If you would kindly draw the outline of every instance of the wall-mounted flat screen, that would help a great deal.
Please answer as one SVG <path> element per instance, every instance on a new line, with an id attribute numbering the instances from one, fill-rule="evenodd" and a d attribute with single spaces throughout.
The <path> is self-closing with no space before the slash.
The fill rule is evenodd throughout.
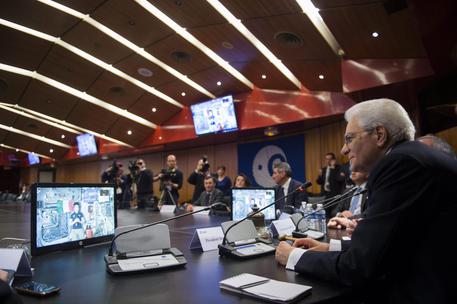
<path id="1" fill-rule="evenodd" d="M 191 110 L 196 134 L 200 135 L 212 133 L 222 133 L 234 131 L 238 130 L 236 115 L 232 95 L 223 97 L 200 103 L 191 105 Z"/>
<path id="2" fill-rule="evenodd" d="M 76 137 L 79 154 L 81 157 L 86 156 L 97 154 L 97 148 L 95 139 L 94 135 L 90 134 L 81 134 Z"/>
<path id="3" fill-rule="evenodd" d="M 114 185 L 108 184 L 66 184 L 38 183 L 33 185 L 32 192 L 31 217 L 31 239 L 32 255 L 37 255 L 53 251 L 75 248 L 91 244 L 112 240 L 116 226 L 116 207 Z"/>

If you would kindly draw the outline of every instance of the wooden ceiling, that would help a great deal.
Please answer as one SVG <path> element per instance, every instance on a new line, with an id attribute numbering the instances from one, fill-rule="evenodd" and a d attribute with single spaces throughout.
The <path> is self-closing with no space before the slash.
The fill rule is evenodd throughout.
<path id="1" fill-rule="evenodd" d="M 295 0 L 221 0 L 222 4 L 236 16 L 277 58 L 281 60 L 308 90 L 342 92 L 341 61 L 346 59 L 389 58 L 423 58 L 427 57 L 416 27 L 413 10 L 410 6 L 393 13 L 386 11 L 384 1 L 364 0 L 312 0 L 313 4 L 320 9 L 321 16 L 345 52 L 344 59 L 335 54 Z M 181 111 L 181 107 L 174 105 L 56 44 L 0 24 L 0 63 L 36 72 L 130 112 L 160 126 Z M 134 1 L 128 0 L 61 0 L 55 1 L 83 14 L 89 14 L 91 18 L 130 41 L 216 96 L 245 92 L 251 89 L 220 66 L 212 59 Z M 61 39 L 170 97 L 184 106 L 211 99 L 208 95 L 192 87 L 81 19 L 34 0 L 0 1 L 0 18 Z M 235 68 L 257 87 L 263 89 L 294 90 L 298 89 L 269 60 L 230 23 L 204 0 L 159 0 L 150 2 Z M 140 145 L 154 130 L 37 80 L 0 69 L 0 102 L 18 105 L 114 138 L 134 146 Z M 73 134 L 22 116 L 0 109 L 1 123 L 28 132 L 53 139 L 75 146 L 75 138 Z M 37 152 L 60 159 L 68 152 L 65 148 L 58 147 L 0 129 L 0 143 Z M 149 69 L 151 77 L 141 76 L 139 68 Z M 370 35 L 374 31 L 380 32 L 380 37 L 376 40 Z M 320 74 L 325 75 L 325 79 L 318 79 Z M 134 133 L 128 136 L 127 130 Z"/>

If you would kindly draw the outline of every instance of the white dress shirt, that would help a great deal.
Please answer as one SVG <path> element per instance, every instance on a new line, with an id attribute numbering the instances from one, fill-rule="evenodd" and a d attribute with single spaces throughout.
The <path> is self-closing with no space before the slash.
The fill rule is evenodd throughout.
<path id="1" fill-rule="evenodd" d="M 295 267 L 298 262 L 303 254 L 307 251 L 306 249 L 298 248 L 294 248 L 291 252 L 290 254 L 286 265 L 286 269 L 291 270 L 295 270 Z M 329 251 L 341 251 L 341 241 L 339 240 L 331 239 L 330 242 L 329 247 Z"/>

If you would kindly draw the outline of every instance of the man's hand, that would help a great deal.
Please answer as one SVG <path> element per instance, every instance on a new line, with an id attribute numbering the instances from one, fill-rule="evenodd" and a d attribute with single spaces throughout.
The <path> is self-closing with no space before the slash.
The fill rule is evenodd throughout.
<path id="1" fill-rule="evenodd" d="M 340 229 L 347 227 L 351 221 L 351 220 L 345 217 L 332 217 L 334 218 L 330 219 L 327 225 L 329 228 L 333 228 Z"/>
<path id="2" fill-rule="evenodd" d="M 192 212 L 193 210 L 193 205 L 192 204 L 188 204 L 186 208 L 187 213 L 188 212 Z"/>
<path id="3" fill-rule="evenodd" d="M 320 242 L 316 240 L 309 238 L 301 238 L 303 239 L 298 239 L 293 243 L 293 247 L 302 247 L 305 249 L 313 251 L 328 251 L 329 249 L 329 244 L 327 243 Z"/>
<path id="4" fill-rule="evenodd" d="M 285 241 L 281 241 L 277 248 L 276 247 L 275 257 L 278 263 L 282 265 L 286 265 L 290 254 L 291 252 L 294 248 L 286 242 Z"/>
<path id="5" fill-rule="evenodd" d="M 357 226 L 359 220 L 362 220 L 360 219 L 356 220 L 354 219 L 350 221 L 346 227 L 346 231 L 349 237 L 351 237 L 353 232 Z"/>
<path id="6" fill-rule="evenodd" d="M 1 280 L 5 282 L 7 281 L 8 276 L 8 272 L 1 270 L 0 271 L 0 280 Z"/>

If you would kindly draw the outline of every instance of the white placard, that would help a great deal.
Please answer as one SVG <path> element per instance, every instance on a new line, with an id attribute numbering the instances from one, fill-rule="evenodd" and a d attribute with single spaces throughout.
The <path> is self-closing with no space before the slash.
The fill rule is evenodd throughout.
<path id="1" fill-rule="evenodd" d="M 162 205 L 162 207 L 160 209 L 160 213 L 174 213 L 176 206 L 174 205 Z"/>
<path id="2" fill-rule="evenodd" d="M 295 225 L 290 217 L 285 219 L 273 221 L 272 223 L 277 231 L 279 236 L 282 235 L 291 235 L 292 233 L 295 229 Z"/>
<path id="3" fill-rule="evenodd" d="M 204 206 L 193 206 L 193 211 L 198 211 L 208 207 Z M 205 210 L 207 211 L 203 211 L 195 214 L 193 215 L 209 215 L 210 210 Z"/>
<path id="4" fill-rule="evenodd" d="M 222 243 L 224 236 L 221 226 L 212 227 L 196 229 L 190 245 L 190 249 L 195 249 L 202 248 L 203 252 L 208 251 L 215 250 L 219 247 L 217 246 Z"/>
<path id="5" fill-rule="evenodd" d="M 0 248 L 0 269 L 12 270 L 16 272 L 15 276 L 32 276 L 32 272 L 31 270 L 30 263 L 23 249 Z"/>

